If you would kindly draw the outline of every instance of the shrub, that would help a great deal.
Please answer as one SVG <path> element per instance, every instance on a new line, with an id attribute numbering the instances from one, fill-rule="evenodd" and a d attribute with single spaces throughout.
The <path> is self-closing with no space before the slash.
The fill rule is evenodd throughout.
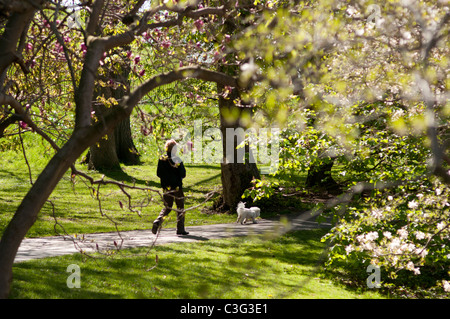
<path id="1" fill-rule="evenodd" d="M 381 286 L 394 291 L 405 291 L 416 296 L 444 296 L 450 292 L 450 206 L 449 198 L 450 189 L 437 181 L 424 180 L 412 186 L 400 186 L 396 194 L 386 192 L 378 195 L 370 200 L 370 204 L 357 206 L 352 206 L 336 225 L 322 240 L 329 240 L 331 245 L 326 267 L 342 265 L 355 274 L 359 272 L 359 279 L 363 278 L 361 270 L 365 270 L 369 264 L 379 267 L 383 275 Z"/>

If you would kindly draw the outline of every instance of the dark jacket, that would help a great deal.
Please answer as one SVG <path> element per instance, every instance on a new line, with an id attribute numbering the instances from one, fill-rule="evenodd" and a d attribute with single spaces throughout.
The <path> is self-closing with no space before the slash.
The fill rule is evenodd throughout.
<path id="1" fill-rule="evenodd" d="M 157 171 L 157 175 L 161 181 L 161 187 L 165 189 L 176 189 L 177 187 L 182 188 L 182 179 L 186 177 L 186 172 L 185 168 L 181 159 L 177 157 L 171 158 L 169 153 L 161 156 L 158 162 Z"/>

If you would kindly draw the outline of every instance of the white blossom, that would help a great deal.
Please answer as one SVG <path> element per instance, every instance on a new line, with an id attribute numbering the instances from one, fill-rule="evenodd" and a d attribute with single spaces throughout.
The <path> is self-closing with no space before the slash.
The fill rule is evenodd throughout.
<path id="1" fill-rule="evenodd" d="M 416 254 L 420 256 L 421 258 L 425 258 L 428 254 L 428 250 L 423 248 L 417 248 L 416 250 Z"/>
<path id="2" fill-rule="evenodd" d="M 374 209 L 372 212 L 372 216 L 377 219 L 379 219 L 383 216 L 382 211 L 381 209 Z"/>
<path id="3" fill-rule="evenodd" d="M 374 231 L 370 232 L 366 234 L 366 239 L 370 241 L 372 241 L 378 238 L 378 233 Z"/>
<path id="4" fill-rule="evenodd" d="M 417 231 L 415 234 L 415 237 L 419 240 L 426 238 L 426 234 L 421 231 Z"/>
<path id="5" fill-rule="evenodd" d="M 398 230 L 397 229 L 397 233 L 400 237 L 400 239 L 403 239 L 407 237 L 408 235 L 408 231 L 406 229 L 402 228 Z"/>
<path id="6" fill-rule="evenodd" d="M 418 203 L 414 200 L 413 200 L 408 203 L 408 207 L 411 209 L 416 209 L 418 207 Z"/>
<path id="7" fill-rule="evenodd" d="M 415 266 L 413 262 L 411 261 L 410 260 L 406 266 L 406 270 L 407 269 L 414 272 L 415 275 L 419 275 L 420 273 L 420 272 L 419 268 L 415 268 L 414 266 Z"/>
<path id="8" fill-rule="evenodd" d="M 356 236 L 356 240 L 360 243 L 363 243 L 365 241 L 365 237 L 364 234 L 363 234 Z"/>
<path id="9" fill-rule="evenodd" d="M 392 252 L 396 252 L 400 246 L 400 240 L 399 238 L 395 238 L 389 243 L 388 247 L 390 251 L 391 250 Z"/>
<path id="10" fill-rule="evenodd" d="M 443 280 L 442 282 L 444 290 L 444 291 L 449 292 L 450 292 L 450 282 L 446 280 Z"/>
<path id="11" fill-rule="evenodd" d="M 351 245 L 347 245 L 349 246 L 346 246 L 345 250 L 347 255 L 351 253 L 353 250 L 354 252 L 354 247 Z"/>

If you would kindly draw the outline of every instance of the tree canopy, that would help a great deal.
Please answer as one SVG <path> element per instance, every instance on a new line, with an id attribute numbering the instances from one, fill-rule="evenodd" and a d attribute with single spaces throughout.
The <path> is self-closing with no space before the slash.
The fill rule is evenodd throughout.
<path id="1" fill-rule="evenodd" d="M 339 175 L 349 177 L 341 186 L 344 194 L 332 204 L 340 221 L 328 236 L 333 242 L 329 265 L 338 260 L 366 261 L 389 268 L 392 276 L 404 269 L 419 275 L 420 269 L 448 267 L 450 226 L 449 217 L 448 186 L 450 182 L 449 133 L 449 8 L 447 0 L 389 0 L 381 4 L 367 0 L 288 1 L 280 0 L 185 0 L 135 1 L 0 0 L 0 138 L 15 143 L 13 132 L 26 129 L 40 135 L 54 150 L 54 155 L 29 190 L 3 234 L 0 244 L 0 296 L 7 297 L 12 276 L 12 264 L 19 245 L 57 184 L 67 171 L 92 183 L 103 183 L 76 169 L 74 164 L 88 148 L 99 143 L 135 111 L 138 115 L 140 131 L 145 135 L 171 130 L 199 118 L 207 119 L 224 130 L 229 127 L 277 127 L 282 130 L 277 177 L 287 177 L 330 160 L 339 166 Z M 242 193 L 255 199 L 269 197 L 280 184 L 262 179 L 247 162 L 242 168 L 222 168 L 222 176 L 238 175 L 242 178 L 236 193 L 224 178 L 224 204 L 232 206 Z M 358 195 L 371 200 L 362 207 L 349 201 Z M 181 103 L 162 101 L 172 93 Z M 145 110 L 144 101 L 161 100 Z M 112 91 L 123 90 L 123 96 L 107 95 Z M 435 286 L 443 288 L 447 280 L 441 280 Z M 298 187 L 294 178 L 287 186 Z"/>

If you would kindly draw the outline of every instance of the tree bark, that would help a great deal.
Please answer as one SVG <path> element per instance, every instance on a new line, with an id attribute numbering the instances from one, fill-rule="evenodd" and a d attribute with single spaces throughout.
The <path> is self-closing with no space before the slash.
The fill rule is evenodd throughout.
<path id="1" fill-rule="evenodd" d="M 136 165 L 140 163 L 139 154 L 134 144 L 132 137 L 130 123 L 130 119 L 126 118 L 115 128 L 114 133 L 104 137 L 100 142 L 90 147 L 90 151 L 88 155 L 88 169 L 99 170 L 121 170 L 120 163 L 124 163 L 128 165 Z M 96 95 L 104 97 L 106 99 L 114 98 L 116 101 L 120 101 L 128 93 L 126 88 L 129 87 L 128 78 L 131 69 L 125 65 L 120 67 L 121 72 L 116 71 L 109 75 L 107 79 L 114 79 L 115 87 L 108 86 L 100 88 Z M 108 112 L 108 107 L 102 104 L 98 104 L 94 107 L 96 117 L 101 120 L 101 117 Z M 105 82 L 109 80 L 104 79 Z"/>
<path id="2" fill-rule="evenodd" d="M 114 132 L 115 146 L 116 153 L 119 160 L 119 162 L 123 163 L 127 165 L 137 165 L 141 163 L 140 159 L 140 155 L 133 141 L 130 122 L 130 118 L 126 118 L 126 119 L 119 123 Z"/>
<path id="3" fill-rule="evenodd" d="M 103 171 L 114 170 L 121 170 L 119 159 L 117 155 L 115 144 L 115 134 L 110 134 L 101 138 L 99 142 L 94 145 L 90 146 L 88 169 L 93 170 Z"/>
<path id="4" fill-rule="evenodd" d="M 252 112 L 250 108 L 236 106 L 234 101 L 238 96 L 238 92 L 235 88 L 228 98 L 219 97 L 220 123 L 220 127 L 222 135 L 223 159 L 221 166 L 222 195 L 213 208 L 220 211 L 234 211 L 245 190 L 251 186 L 251 181 L 255 178 L 260 178 L 260 174 L 250 150 L 247 145 L 240 151 L 235 148 L 239 145 L 238 137 L 233 135 L 237 129 L 247 129 L 242 125 L 240 120 L 243 114 Z M 236 114 L 237 118 L 230 118 L 229 114 Z M 218 92 L 221 92 L 224 88 L 219 85 Z"/>
<path id="5" fill-rule="evenodd" d="M 306 187 L 312 189 L 316 189 L 322 191 L 326 191 L 331 194 L 338 194 L 342 192 L 338 184 L 333 178 L 331 174 L 331 170 L 334 163 L 335 158 L 331 157 L 326 157 L 315 163 L 313 163 L 309 169 L 306 181 Z"/>
<path id="6" fill-rule="evenodd" d="M 132 138 L 130 123 L 130 119 L 128 118 L 120 122 L 114 131 L 114 133 L 104 137 L 100 142 L 95 145 L 91 145 L 86 161 L 89 170 L 121 170 L 120 163 L 123 163 L 127 165 L 136 165 L 140 164 L 140 156 Z"/>

